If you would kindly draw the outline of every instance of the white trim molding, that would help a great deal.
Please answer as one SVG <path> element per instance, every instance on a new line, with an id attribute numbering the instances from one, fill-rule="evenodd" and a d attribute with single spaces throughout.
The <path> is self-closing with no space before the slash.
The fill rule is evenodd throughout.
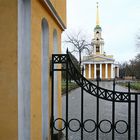
<path id="1" fill-rule="evenodd" d="M 114 77 L 113 64 L 111 64 L 111 79 L 115 78 Z"/>
<path id="2" fill-rule="evenodd" d="M 30 89 L 31 89 L 30 84 L 30 80 L 31 74 L 30 76 L 31 70 L 30 72 L 30 67 L 31 59 L 30 61 L 31 55 L 31 0 L 18 0 L 18 140 L 30 140 L 30 130 L 31 132 L 30 123 L 30 100 Z"/>
<path id="3" fill-rule="evenodd" d="M 106 62 L 99 61 L 101 62 L 96 62 L 90 61 L 92 62 L 82 62 L 83 66 L 85 64 L 109 64 L 113 62 L 111 61 L 104 61 Z"/>
<path id="4" fill-rule="evenodd" d="M 66 27 L 62 20 L 56 11 L 54 7 L 51 3 L 50 0 L 43 0 L 49 9 L 50 11 L 53 15 L 56 20 L 63 30 L 67 29 L 66 28 Z"/>
<path id="5" fill-rule="evenodd" d="M 84 64 L 84 76 L 85 78 L 86 76 L 86 69 L 85 68 L 86 68 Z"/>

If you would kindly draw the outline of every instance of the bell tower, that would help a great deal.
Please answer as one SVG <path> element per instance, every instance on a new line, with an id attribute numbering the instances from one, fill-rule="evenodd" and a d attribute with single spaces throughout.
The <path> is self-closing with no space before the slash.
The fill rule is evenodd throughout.
<path id="1" fill-rule="evenodd" d="M 97 13 L 96 18 L 96 25 L 94 29 L 94 38 L 92 39 L 92 43 L 91 43 L 93 47 L 93 51 L 92 54 L 97 55 L 103 55 L 104 53 L 104 48 L 103 50 L 104 42 L 104 41 L 101 35 L 102 31 L 102 30 L 99 23 L 99 10 L 98 1 L 97 4 L 97 8 L 96 15 Z"/>
<path id="2" fill-rule="evenodd" d="M 113 55 L 109 55 L 105 54 L 104 49 L 104 39 L 102 37 L 102 29 L 100 25 L 99 10 L 99 6 L 97 2 L 96 11 L 96 23 L 95 25 L 93 37 L 91 43 L 92 47 L 92 51 L 91 54 L 88 55 L 83 57 L 82 64 L 84 66 L 85 72 L 84 70 L 84 75 L 86 78 L 96 80 L 98 78 L 102 80 L 110 80 L 116 78 L 114 77 L 119 77 L 119 69 L 118 70 L 118 74 L 117 72 L 115 76 L 115 67 L 119 68 L 117 63 L 115 65 L 115 58 L 114 60 Z"/>

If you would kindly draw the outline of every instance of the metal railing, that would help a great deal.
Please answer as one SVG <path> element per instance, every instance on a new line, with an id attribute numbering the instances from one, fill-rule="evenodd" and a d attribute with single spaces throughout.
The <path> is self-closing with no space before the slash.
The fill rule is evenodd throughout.
<path id="1" fill-rule="evenodd" d="M 69 131 L 76 132 L 80 132 L 81 138 L 81 140 L 83 140 L 84 131 L 88 133 L 96 133 L 96 140 L 100 139 L 100 132 L 105 134 L 112 133 L 111 140 L 115 140 L 115 133 L 122 135 L 127 133 L 127 138 L 128 140 L 135 139 L 133 140 L 138 140 L 138 97 L 140 93 L 131 92 L 130 89 L 130 83 L 128 83 L 128 92 L 116 91 L 115 88 L 115 81 L 114 79 L 113 86 L 113 90 L 106 89 L 102 87 L 99 86 L 99 80 L 97 80 L 97 84 L 95 84 L 83 77 L 83 69 L 81 74 L 78 69 L 75 66 L 71 58 L 71 55 L 68 51 L 67 54 L 53 54 L 52 57 L 51 76 L 52 74 L 52 105 L 51 126 L 51 136 L 52 140 L 53 140 L 53 137 L 54 129 L 59 132 L 65 130 L 66 140 L 68 140 L 69 135 Z M 62 118 L 54 118 L 54 72 L 56 72 L 57 71 L 65 71 L 66 73 L 66 103 L 65 120 Z M 81 94 L 78 95 L 81 97 L 81 115 L 80 119 L 74 118 L 70 119 L 69 116 L 69 101 L 68 86 L 68 82 L 69 76 L 78 84 L 81 89 Z M 84 120 L 84 91 L 85 91 L 96 98 L 96 120 L 92 119 L 88 119 Z M 105 119 L 100 120 L 100 100 L 110 101 L 112 109 L 111 120 Z M 116 121 L 116 112 L 115 114 L 116 108 L 116 103 L 126 103 L 127 105 L 127 120 L 125 120 L 121 119 Z M 80 126 L 76 129 L 72 129 L 70 125 L 72 121 L 76 121 L 79 125 Z M 63 64 L 61 63 L 65 63 L 66 67 L 61 69 L 56 69 L 54 66 L 57 64 Z M 86 123 L 90 123 L 95 124 L 93 128 L 89 130 L 85 127 Z M 63 124 L 63 128 L 57 128 L 55 124 L 58 121 L 62 121 L 64 125 Z M 106 130 L 102 129 L 102 127 L 101 127 L 103 123 L 107 123 L 110 127 Z M 122 131 L 119 130 L 118 127 L 119 124 L 123 124 L 126 128 Z M 132 128 L 132 125 L 132 116 L 133 114 L 134 124 Z M 134 130 L 133 136 L 131 132 L 133 128 Z M 132 113 L 132 108 L 134 111 L 134 113 Z"/>

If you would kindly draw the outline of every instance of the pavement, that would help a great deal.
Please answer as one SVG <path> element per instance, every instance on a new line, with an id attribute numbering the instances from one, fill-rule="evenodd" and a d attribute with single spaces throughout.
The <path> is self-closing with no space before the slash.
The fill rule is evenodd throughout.
<path id="1" fill-rule="evenodd" d="M 100 99 L 100 115 L 99 113 L 100 118 L 99 121 L 106 120 L 108 120 L 102 122 L 101 126 L 100 126 L 102 131 L 100 131 L 99 132 L 99 140 L 111 140 L 112 138 L 112 132 L 106 133 L 106 134 L 102 132 L 103 131 L 109 131 L 110 129 L 110 125 L 109 120 L 111 123 L 112 119 L 112 102 L 107 101 Z M 91 120 L 93 121 L 87 121 L 87 123 L 85 125 L 86 129 L 90 131 L 91 129 L 92 131 L 95 126 L 96 125 L 92 122 L 95 121 L 96 123 L 96 97 L 95 97 L 91 95 L 86 92 L 84 92 L 84 120 L 92 119 Z M 69 93 L 69 120 L 74 119 L 82 120 L 81 119 L 81 89 L 79 88 L 75 90 L 74 90 Z M 115 108 L 116 106 L 115 115 L 115 122 L 119 121 L 120 120 L 125 120 L 127 123 L 128 117 L 127 118 L 128 111 L 128 104 L 126 103 L 116 103 Z M 69 140 L 81 140 L 81 130 L 80 130 L 77 132 L 72 132 L 70 129 L 69 131 Z M 96 129 L 94 132 L 90 133 L 87 133 L 84 129 L 84 140 L 95 140 L 96 138 Z M 116 131 L 115 133 L 115 140 L 121 140 L 119 139 L 126 140 L 128 139 L 128 135 L 127 131 L 125 134 L 118 134 Z M 132 104 L 132 116 L 131 123 L 132 127 L 131 132 L 132 130 L 131 136 L 131 140 L 134 140 L 134 107 Z M 100 86 L 105 88 L 108 89 L 113 89 L 113 83 L 111 82 L 100 82 Z M 121 132 L 125 131 L 126 127 L 125 123 L 121 122 L 119 124 L 118 122 L 117 129 L 120 133 Z M 72 120 L 70 124 L 71 129 L 75 130 L 78 129 L 79 125 L 79 124 L 76 120 Z M 65 116 L 66 96 L 64 94 L 63 98 L 62 103 L 63 101 L 63 119 L 65 120 L 66 117 Z M 116 86 L 116 90 L 119 91 L 126 91 L 127 93 L 128 89 L 127 88 L 117 85 Z M 138 140 L 140 139 L 140 108 L 138 114 L 139 112 L 138 119 L 139 117 L 138 126 L 139 124 L 138 130 L 139 134 L 138 135 Z M 65 134 L 65 130 L 63 130 L 64 135 Z M 140 103 L 140 99 L 139 97 L 139 101 Z M 139 107 L 140 105 L 140 104 L 138 105 Z"/>

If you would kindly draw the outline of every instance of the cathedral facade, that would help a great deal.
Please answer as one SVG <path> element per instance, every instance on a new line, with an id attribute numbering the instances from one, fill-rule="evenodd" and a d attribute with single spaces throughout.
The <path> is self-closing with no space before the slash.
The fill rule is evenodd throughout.
<path id="1" fill-rule="evenodd" d="M 91 43 L 92 47 L 92 51 L 91 54 L 83 57 L 82 64 L 84 67 L 84 75 L 87 79 L 96 80 L 98 78 L 102 80 L 111 80 L 115 78 L 119 77 L 119 69 L 118 65 L 113 57 L 113 55 L 107 55 L 104 51 L 104 39 L 102 37 L 102 28 L 100 27 L 99 20 L 99 15 L 98 4 L 97 7 L 97 12 L 96 23 L 96 27 L 94 29 L 94 38 L 93 38 Z"/>

